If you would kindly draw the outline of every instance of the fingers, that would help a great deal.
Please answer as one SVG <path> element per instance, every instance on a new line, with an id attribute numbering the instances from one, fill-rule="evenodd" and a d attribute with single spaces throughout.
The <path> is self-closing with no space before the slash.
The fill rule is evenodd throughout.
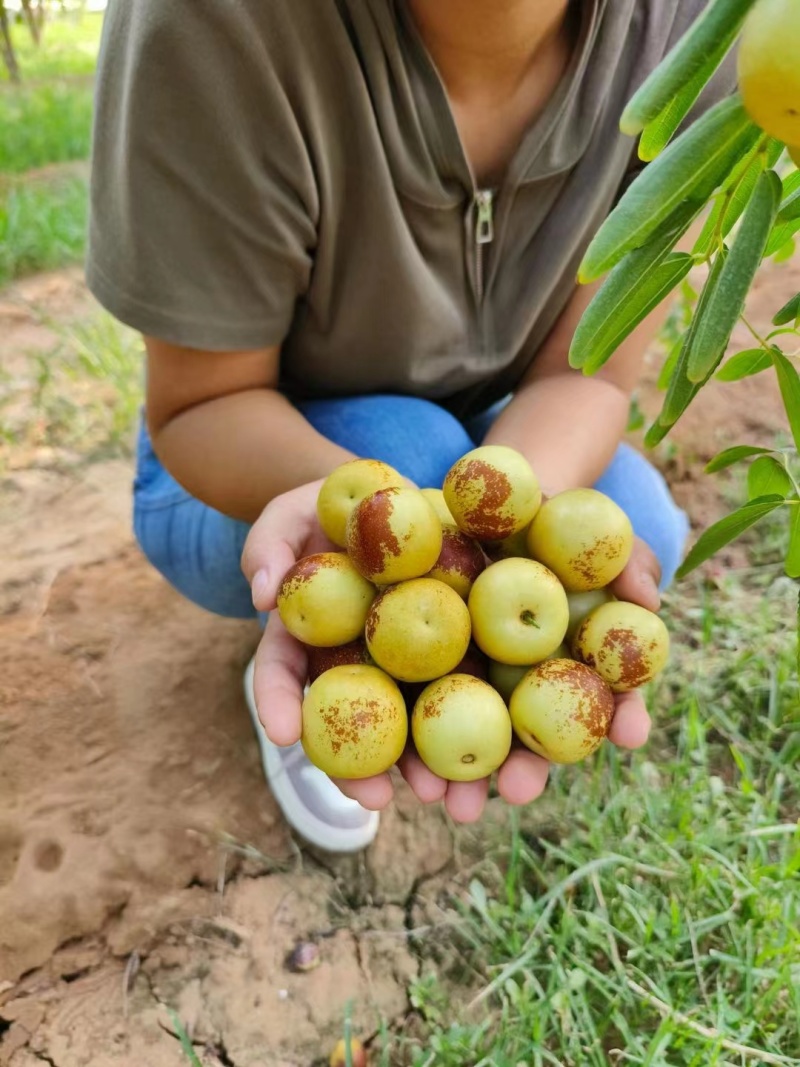
<path id="1" fill-rule="evenodd" d="M 316 503 L 321 481 L 317 481 L 278 496 L 268 504 L 249 532 L 242 554 L 241 567 L 252 587 L 254 604 L 257 610 L 268 611 L 273 610 L 278 587 L 284 575 L 297 559 L 312 552 L 328 550 L 332 547 L 319 529 L 316 512 Z"/>
<path id="2" fill-rule="evenodd" d="M 381 810 L 389 804 L 393 797 L 393 787 L 389 774 L 385 773 L 366 779 L 339 779 L 333 778 L 332 780 L 344 795 L 357 802 L 366 809 L 376 811 Z"/>
<path id="3" fill-rule="evenodd" d="M 254 691 L 259 717 L 270 740 L 275 744 L 283 746 L 293 744 L 300 739 L 302 727 L 302 706 L 303 692 L 307 670 L 307 658 L 305 650 L 285 629 L 277 613 L 272 613 L 269 618 L 265 631 L 256 653 L 254 677 Z"/>
<path id="4" fill-rule="evenodd" d="M 648 741 L 651 725 L 651 720 L 646 708 L 644 700 L 639 690 L 616 695 L 616 710 L 609 735 L 609 739 L 617 746 L 627 749 L 634 749 L 642 747 Z"/>
<path id="5" fill-rule="evenodd" d="M 631 558 L 623 571 L 610 587 L 613 594 L 620 599 L 638 604 L 654 612 L 658 611 L 660 604 L 659 584 L 661 575 L 661 569 L 657 558 L 647 544 L 639 538 L 635 538 Z"/>
<path id="6" fill-rule="evenodd" d="M 507 803 L 514 805 L 522 805 L 527 804 L 538 798 L 544 790 L 548 778 L 549 766 L 547 761 L 534 753 L 521 748 L 512 751 L 498 773 L 497 783 L 500 794 Z"/>
<path id="7" fill-rule="evenodd" d="M 455 822 L 462 823 L 473 823 L 479 820 L 483 812 L 488 795 L 489 787 L 489 779 L 485 778 L 477 781 L 467 782 L 452 782 L 448 784 L 445 800 L 445 806 L 448 813 Z"/>
<path id="8" fill-rule="evenodd" d="M 434 774 L 422 761 L 413 749 L 407 749 L 398 762 L 398 768 L 406 781 L 419 800 L 424 803 L 434 803 L 442 800 L 447 790 L 447 781 Z"/>

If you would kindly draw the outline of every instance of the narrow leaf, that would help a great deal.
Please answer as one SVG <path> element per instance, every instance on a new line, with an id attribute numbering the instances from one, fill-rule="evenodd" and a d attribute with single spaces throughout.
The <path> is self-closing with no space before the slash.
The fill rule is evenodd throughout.
<path id="1" fill-rule="evenodd" d="M 779 264 L 787 262 L 793 258 L 796 248 L 796 244 L 795 240 L 791 239 L 775 252 L 772 258 L 775 264 Z"/>
<path id="2" fill-rule="evenodd" d="M 723 40 L 715 51 L 707 57 L 697 72 L 670 101 L 657 117 L 647 124 L 643 129 L 638 148 L 638 154 L 641 161 L 649 162 L 656 158 L 666 146 L 696 101 L 704 87 L 730 47 L 730 41 Z"/>
<path id="3" fill-rule="evenodd" d="M 717 66 L 736 37 L 747 13 L 756 0 L 712 0 L 674 47 L 649 76 L 627 105 L 620 122 L 621 129 L 625 134 L 634 135 L 659 116 L 687 83 L 691 82 L 700 70 L 706 69 L 710 56 L 718 55 Z M 709 79 L 716 66 L 712 66 L 708 73 Z"/>
<path id="4" fill-rule="evenodd" d="M 769 239 L 765 253 L 767 257 L 772 256 L 784 248 L 800 228 L 800 216 L 795 218 L 779 222 L 777 220 Z M 784 202 L 800 189 L 800 170 L 791 172 L 784 180 L 783 185 Z"/>
<path id="5" fill-rule="evenodd" d="M 624 340 L 689 272 L 694 262 L 692 256 L 685 253 L 674 254 L 651 269 L 643 277 L 638 264 L 630 261 L 649 250 L 646 246 L 631 253 L 616 267 L 585 312 L 576 330 L 570 352 L 570 365 L 583 368 L 585 374 L 593 374 L 609 359 Z"/>
<path id="6" fill-rule="evenodd" d="M 774 171 L 767 171 L 760 177 L 722 271 L 716 288 L 706 307 L 694 334 L 688 357 L 687 377 L 696 384 L 705 380 L 721 360 L 735 325 L 744 307 L 745 299 L 760 264 L 777 211 L 781 193 L 781 180 Z"/>
<path id="7" fill-rule="evenodd" d="M 644 440 L 645 447 L 651 449 L 657 446 L 667 435 L 672 427 L 670 424 L 666 424 L 661 421 L 661 416 L 659 416 L 650 427 L 645 435 Z"/>
<path id="8" fill-rule="evenodd" d="M 696 215 L 696 206 L 686 203 L 675 214 L 645 245 L 630 252 L 614 269 L 582 315 L 571 344 L 569 356 L 570 365 L 576 368 L 583 367 L 603 341 L 603 335 L 613 328 L 614 321 L 625 314 L 625 305 L 650 271 L 664 260 L 684 229 Z"/>
<path id="9" fill-rule="evenodd" d="M 777 349 L 773 349 L 772 358 L 777 374 L 780 389 L 795 445 L 800 450 L 800 378 L 796 369 L 786 356 Z"/>
<path id="10" fill-rule="evenodd" d="M 737 95 L 723 101 L 712 108 L 686 130 L 652 163 L 633 181 L 591 242 L 579 270 L 579 281 L 588 282 L 601 276 L 618 263 L 627 252 L 642 245 L 687 200 L 704 202 L 727 175 L 733 163 L 760 138 L 761 133 L 749 119 Z"/>
<path id="11" fill-rule="evenodd" d="M 712 556 L 721 548 L 742 534 L 744 531 L 784 503 L 783 498 L 778 495 L 754 499 L 710 527 L 703 533 L 687 556 L 677 573 L 677 578 L 683 578 L 693 570 Z"/>
<path id="12" fill-rule="evenodd" d="M 765 455 L 755 460 L 751 465 L 748 471 L 748 496 L 751 500 L 770 495 L 778 495 L 785 498 L 792 491 L 792 481 L 784 466 L 775 456 Z"/>
<path id="13" fill-rule="evenodd" d="M 792 578 L 800 578 L 800 501 L 791 502 L 789 540 L 788 550 L 785 565 L 786 574 Z"/>
<path id="14" fill-rule="evenodd" d="M 721 452 L 710 461 L 705 468 L 706 473 L 713 473 L 722 470 L 743 459 L 758 455 L 765 455 L 771 453 L 770 449 L 753 446 L 742 445 L 729 448 Z"/>
<path id="15" fill-rule="evenodd" d="M 754 348 L 737 353 L 724 363 L 716 373 L 715 378 L 721 381 L 730 382 L 740 380 L 746 377 L 752 376 L 772 366 L 772 361 L 769 353 L 764 348 Z"/>
<path id="16" fill-rule="evenodd" d="M 707 218 L 693 250 L 693 254 L 707 256 L 713 242 L 718 236 L 724 239 L 730 232 L 751 199 L 759 178 L 765 169 L 773 167 L 781 155 L 782 144 L 770 138 L 765 144 L 760 141 L 732 170 L 730 176 L 720 187 L 720 194 Z"/>
<path id="17" fill-rule="evenodd" d="M 800 218 L 800 188 L 798 188 L 784 198 L 781 204 L 776 221 L 779 224 Z"/>
<path id="18" fill-rule="evenodd" d="M 657 388 L 660 390 L 666 390 L 678 360 L 683 342 L 681 337 L 672 347 L 664 363 L 661 368 L 657 382 Z"/>
<path id="19" fill-rule="evenodd" d="M 793 321 L 800 320 L 800 293 L 797 293 L 777 312 L 772 321 L 775 326 L 781 326 Z"/>
<path id="20" fill-rule="evenodd" d="M 699 384 L 691 382 L 687 375 L 689 353 L 698 327 L 715 292 L 727 259 L 727 249 L 723 248 L 714 260 L 699 298 L 694 317 L 685 337 L 683 346 L 667 392 L 658 422 L 669 429 L 675 424 L 695 397 L 700 388 Z"/>

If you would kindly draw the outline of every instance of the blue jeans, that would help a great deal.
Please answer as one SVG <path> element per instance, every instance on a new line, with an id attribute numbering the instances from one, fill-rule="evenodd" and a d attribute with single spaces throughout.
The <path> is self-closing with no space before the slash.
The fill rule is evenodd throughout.
<path id="1" fill-rule="evenodd" d="M 256 618 L 248 583 L 240 570 L 240 556 L 250 527 L 217 511 L 189 495 L 162 466 L 152 449 L 144 421 L 139 432 L 134 498 L 134 531 L 142 550 L 154 567 L 184 596 L 214 614 L 239 618 Z M 360 456 L 379 459 L 390 464 L 421 487 L 440 487 L 451 464 L 482 441 L 503 403 L 465 424 L 431 401 L 406 396 L 378 395 L 310 401 L 297 405 L 314 428 L 330 440 Z M 623 443 L 595 486 L 616 501 L 630 517 L 635 531 L 654 551 L 662 567 L 662 588 L 670 583 L 680 562 L 689 527 L 685 513 L 676 506 L 661 475 L 642 455 Z"/>

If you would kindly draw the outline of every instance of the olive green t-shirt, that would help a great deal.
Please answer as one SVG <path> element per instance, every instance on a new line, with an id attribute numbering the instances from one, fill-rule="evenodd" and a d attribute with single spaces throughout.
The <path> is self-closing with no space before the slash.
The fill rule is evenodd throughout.
<path id="1" fill-rule="evenodd" d="M 577 263 L 634 166 L 634 142 L 618 132 L 619 115 L 632 93 L 704 6 L 703 0 L 579 0 L 573 59 L 550 101 L 527 132 L 498 189 L 477 189 L 441 81 L 402 0 L 111 0 L 105 22 L 98 74 L 87 278 L 94 295 L 120 320 L 151 336 L 202 350 L 240 350 L 282 344 L 281 386 L 292 397 L 401 392 L 437 399 L 462 416 L 485 407 L 519 381 L 574 290 Z M 716 78 L 699 102 L 705 108 L 732 88 L 729 69 Z"/>

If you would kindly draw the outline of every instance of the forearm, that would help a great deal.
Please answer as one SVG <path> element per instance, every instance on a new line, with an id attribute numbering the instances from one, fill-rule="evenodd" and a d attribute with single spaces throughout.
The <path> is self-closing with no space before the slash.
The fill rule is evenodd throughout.
<path id="1" fill-rule="evenodd" d="M 569 488 L 592 486 L 608 465 L 626 429 L 629 410 L 629 397 L 616 385 L 601 378 L 589 378 L 567 371 L 563 374 L 545 377 L 523 385 L 489 431 L 485 443 L 509 445 L 527 457 L 538 477 L 547 496 Z"/>
<path id="2" fill-rule="evenodd" d="M 285 397 L 272 389 L 250 389 L 201 403 L 178 414 L 152 433 L 153 446 L 163 465 L 189 493 L 223 513 L 252 523 L 270 500 L 281 493 L 326 476 L 338 465 L 353 458 L 353 454 L 329 441 L 317 432 Z"/>

